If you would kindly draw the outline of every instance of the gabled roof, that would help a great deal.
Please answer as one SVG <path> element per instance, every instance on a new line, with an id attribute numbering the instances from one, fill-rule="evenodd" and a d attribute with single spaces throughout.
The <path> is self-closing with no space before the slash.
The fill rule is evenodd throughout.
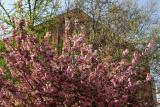
<path id="1" fill-rule="evenodd" d="M 73 19 L 79 19 L 80 23 L 82 23 L 88 28 L 90 26 L 91 26 L 93 19 L 87 14 L 82 10 L 78 8 L 77 8 L 70 10 L 63 13 L 55 17 L 40 24 L 36 26 L 35 25 L 35 30 L 45 29 L 49 31 L 53 31 L 57 29 L 57 27 L 64 25 L 65 21 L 65 18 L 68 18 L 71 22 L 75 20 Z"/>
<path id="2" fill-rule="evenodd" d="M 103 35 L 104 36 L 100 37 L 102 42 L 104 43 L 103 41 L 105 40 L 109 41 L 105 43 L 111 44 L 113 45 L 113 47 L 117 48 L 121 48 L 123 49 L 129 47 L 133 49 L 135 47 L 132 44 L 124 40 L 120 42 L 122 43 L 118 42 L 120 41 L 116 42 L 116 41 L 120 39 L 122 37 L 119 37 L 112 32 L 109 28 L 100 22 L 99 22 L 95 20 L 90 16 L 87 14 L 82 10 L 78 8 L 76 8 L 71 10 L 70 10 L 63 13 L 51 19 L 40 24 L 36 26 L 35 25 L 35 30 L 39 35 L 40 36 L 44 36 L 45 34 L 45 32 L 50 31 L 54 34 L 56 34 L 57 30 L 61 30 L 63 32 L 65 21 L 65 19 L 66 17 L 73 22 L 75 18 L 76 19 L 79 19 L 79 22 L 84 24 L 87 31 L 86 32 L 87 34 L 85 35 L 90 35 L 92 33 L 93 29 L 93 22 L 94 20 L 94 24 L 96 23 L 96 28 L 96 32 L 100 31 L 102 29 L 103 29 Z M 99 33 L 97 36 L 102 35 L 102 33 L 100 32 Z M 92 29 L 92 31 L 90 30 Z"/>

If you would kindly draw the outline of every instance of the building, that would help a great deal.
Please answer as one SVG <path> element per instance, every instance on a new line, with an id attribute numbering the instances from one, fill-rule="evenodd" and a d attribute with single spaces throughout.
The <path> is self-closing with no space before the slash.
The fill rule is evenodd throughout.
<path id="1" fill-rule="evenodd" d="M 42 39 L 46 32 L 48 31 L 52 32 L 54 41 L 55 44 L 60 43 L 60 45 L 62 40 L 63 42 L 63 36 L 65 25 L 65 21 L 66 19 L 70 21 L 71 28 L 70 29 L 70 33 L 75 33 L 77 30 L 74 24 L 76 19 L 78 19 L 80 25 L 84 25 L 85 27 L 85 33 L 87 40 L 87 41 L 92 43 L 94 48 L 105 46 L 112 48 L 114 52 L 112 53 L 117 53 L 115 56 L 115 60 L 119 59 L 119 57 L 117 56 L 121 55 L 122 49 L 124 49 L 128 48 L 134 50 L 135 50 L 135 48 L 132 43 L 127 42 L 127 41 L 122 38 L 118 36 L 113 32 L 107 26 L 100 22 L 95 20 L 92 18 L 82 10 L 78 8 L 76 8 L 71 10 L 70 10 L 55 17 L 54 18 L 47 21 L 36 26 L 35 25 L 35 29 L 34 29 L 37 34 L 39 39 Z M 117 50 L 114 49 L 116 48 Z"/>

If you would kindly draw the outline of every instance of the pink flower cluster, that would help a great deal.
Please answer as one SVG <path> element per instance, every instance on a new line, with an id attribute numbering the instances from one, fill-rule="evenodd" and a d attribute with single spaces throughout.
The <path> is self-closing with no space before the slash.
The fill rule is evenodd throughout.
<path id="1" fill-rule="evenodd" d="M 42 43 L 39 43 L 33 35 L 20 35 L 15 38 L 11 38 L 4 41 L 8 50 L 0 55 L 3 57 L 6 62 L 6 66 L 1 69 L 0 78 L 1 81 L 0 86 L 0 106 L 5 107 L 17 106 L 30 107 L 57 107 L 61 106 L 70 107 L 72 106 L 77 107 L 124 107 L 128 106 L 139 107 L 143 106 L 149 107 L 152 101 L 150 100 L 151 91 L 146 91 L 143 87 L 149 88 L 151 78 L 145 69 L 141 70 L 142 66 L 135 66 L 140 64 L 142 57 L 140 52 L 134 52 L 132 61 L 126 60 L 119 62 L 112 62 L 108 60 L 110 56 L 106 55 L 106 51 L 102 49 L 98 50 L 94 50 L 92 46 L 86 43 L 84 37 L 80 36 L 75 37 L 71 38 L 69 37 L 64 40 L 63 50 L 62 55 L 58 56 L 53 48 L 49 45 L 49 41 L 51 34 L 47 33 Z M 137 98 L 142 90 L 143 88 L 143 93 L 149 93 L 149 95 L 143 97 Z M 129 50 L 127 49 L 123 52 L 123 56 L 126 56 L 130 54 Z M 5 78 L 6 72 L 10 72 L 9 78 Z M 16 42 L 15 46 L 12 45 L 12 41 Z"/>

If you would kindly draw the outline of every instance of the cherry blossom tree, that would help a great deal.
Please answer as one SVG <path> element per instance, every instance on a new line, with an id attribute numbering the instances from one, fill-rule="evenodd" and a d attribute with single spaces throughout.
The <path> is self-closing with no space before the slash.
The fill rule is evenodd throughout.
<path id="1" fill-rule="evenodd" d="M 3 40 L 7 51 L 2 52 L 0 55 L 6 62 L 5 66 L 0 68 L 0 105 L 4 107 L 32 106 L 37 107 L 56 107 L 61 106 L 72 107 L 70 106 L 79 107 L 109 107 L 142 106 L 152 106 L 152 100 L 150 99 L 151 93 L 150 82 L 152 78 L 143 64 L 141 64 L 147 52 L 147 50 L 143 52 L 135 51 L 133 52 L 128 49 L 124 50 L 122 54 L 122 60 L 118 62 L 113 62 L 108 49 L 103 49 L 93 50 L 92 45 L 86 43 L 84 36 L 80 34 L 76 35 L 68 36 L 66 31 L 65 39 L 63 43 L 63 49 L 62 55 L 57 55 L 55 49 L 50 45 L 50 41 L 51 33 L 49 32 L 44 36 L 44 40 L 40 42 L 36 39 L 34 35 L 25 33 L 23 30 L 15 35 L 11 38 L 7 38 Z M 23 24 L 21 24 L 21 25 L 23 29 Z"/>

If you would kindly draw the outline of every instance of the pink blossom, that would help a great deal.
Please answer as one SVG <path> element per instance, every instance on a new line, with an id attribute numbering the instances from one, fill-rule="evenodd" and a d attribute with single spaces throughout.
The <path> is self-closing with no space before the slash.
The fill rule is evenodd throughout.
<path id="1" fill-rule="evenodd" d="M 4 72 L 4 71 L 1 67 L 0 69 L 0 74 L 3 74 Z"/>
<path id="2" fill-rule="evenodd" d="M 137 51 L 136 50 L 133 54 L 134 59 L 139 60 L 137 59 L 141 56 L 139 56 L 139 52 Z"/>
<path id="3" fill-rule="evenodd" d="M 137 64 L 137 60 L 136 59 L 132 59 L 132 65 L 136 65 Z"/>
<path id="4" fill-rule="evenodd" d="M 145 52 L 142 52 L 141 55 L 144 56 L 145 54 Z"/>
<path id="5" fill-rule="evenodd" d="M 129 54 L 129 50 L 127 49 L 125 49 L 122 53 L 123 56 L 127 56 Z"/>
<path id="6" fill-rule="evenodd" d="M 135 85 L 140 85 L 142 83 L 140 82 L 142 81 L 138 80 Z"/>
<path id="7" fill-rule="evenodd" d="M 47 32 L 44 38 L 46 39 L 50 37 L 51 37 L 51 32 Z"/>
<path id="8" fill-rule="evenodd" d="M 74 46 L 77 47 L 78 47 L 83 43 L 84 39 L 83 37 L 79 37 L 78 39 L 74 41 Z"/>
<path id="9" fill-rule="evenodd" d="M 152 76 L 148 73 L 147 72 L 146 81 L 151 81 L 152 80 Z"/>
<path id="10" fill-rule="evenodd" d="M 112 78 L 111 82 L 115 88 L 116 86 L 117 88 L 117 84 L 114 78 L 113 80 Z"/>
<path id="11" fill-rule="evenodd" d="M 98 55 L 98 51 L 96 50 L 94 50 L 93 55 L 94 56 L 96 57 Z"/>
<path id="12" fill-rule="evenodd" d="M 152 43 L 150 41 L 147 46 L 147 48 L 151 48 L 152 47 Z"/>
<path id="13" fill-rule="evenodd" d="M 131 78 L 128 78 L 128 86 L 131 87 L 132 85 Z"/>
<path id="14" fill-rule="evenodd" d="M 118 80 L 120 83 L 124 81 L 125 79 L 125 75 L 121 75 L 123 76 L 118 77 Z"/>
<path id="15" fill-rule="evenodd" d="M 146 48 L 145 47 L 145 52 L 148 52 L 151 47 L 152 47 L 152 43 L 149 42 Z"/>

